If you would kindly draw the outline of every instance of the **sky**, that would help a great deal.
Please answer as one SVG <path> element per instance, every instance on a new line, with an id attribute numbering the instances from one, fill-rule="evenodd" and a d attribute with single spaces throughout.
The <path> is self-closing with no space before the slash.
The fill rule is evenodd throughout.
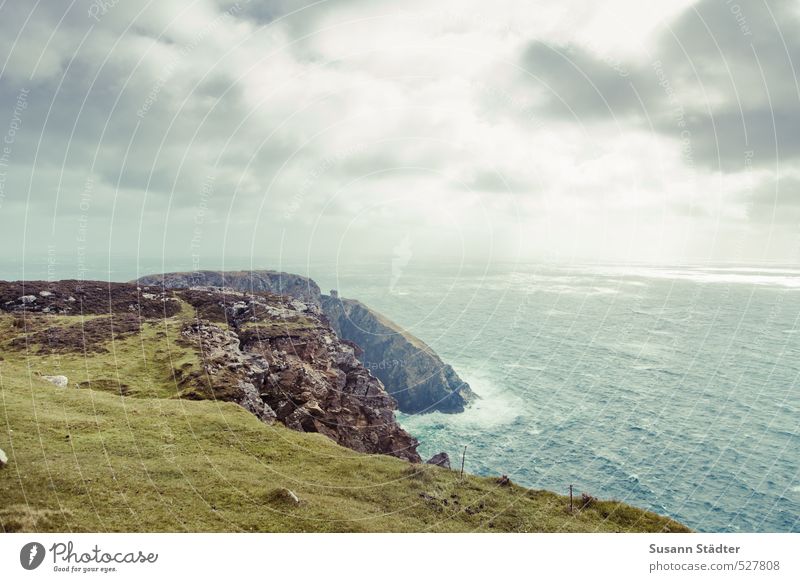
<path id="1" fill-rule="evenodd" d="M 58 262 L 60 276 L 72 276 L 88 261 L 157 258 L 189 268 L 219 268 L 244 257 L 260 268 L 306 261 L 503 262 L 796 263 L 800 257 L 800 85 L 793 63 L 800 63 L 800 4 L 784 0 L 570 1 L 505 0 L 367 1 L 100 0 L 63 2 L 0 1 L 0 241 L 5 263 L 39 265 Z"/>

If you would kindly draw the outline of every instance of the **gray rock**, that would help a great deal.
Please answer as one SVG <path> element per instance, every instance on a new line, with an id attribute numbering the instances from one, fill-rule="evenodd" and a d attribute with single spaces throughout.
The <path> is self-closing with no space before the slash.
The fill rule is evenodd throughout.
<path id="1" fill-rule="evenodd" d="M 201 271 L 144 276 L 136 281 L 141 285 L 148 286 L 162 286 L 166 288 L 185 288 L 201 286 L 218 287 L 226 287 L 252 293 L 264 291 L 297 298 L 311 305 L 319 306 L 321 302 L 321 292 L 317 284 L 310 279 L 297 275 L 265 270 L 254 270 L 252 271 L 223 272 L 217 271 Z"/>
<path id="2" fill-rule="evenodd" d="M 0 450 L 0 468 L 1 468 L 5 467 L 8 463 L 8 458 L 5 452 L 1 449 Z"/>
<path id="3" fill-rule="evenodd" d="M 68 378 L 63 375 L 56 375 L 52 376 L 46 375 L 41 377 L 48 381 L 60 388 L 66 388 L 68 384 Z"/>
<path id="4" fill-rule="evenodd" d="M 429 459 L 426 463 L 442 467 L 449 469 L 451 468 L 449 456 L 446 452 L 440 452 Z"/>
<path id="5" fill-rule="evenodd" d="M 30 304 L 36 302 L 37 299 L 35 295 L 26 295 L 19 298 L 19 300 L 24 304 Z"/>
<path id="6" fill-rule="evenodd" d="M 396 400 L 400 411 L 411 414 L 439 411 L 446 413 L 460 413 L 478 397 L 450 366 L 444 363 L 434 351 L 420 339 L 358 301 L 322 295 L 322 308 L 332 327 L 339 337 L 355 344 L 364 352 L 357 356 L 370 371 L 382 382 L 386 389 Z"/>

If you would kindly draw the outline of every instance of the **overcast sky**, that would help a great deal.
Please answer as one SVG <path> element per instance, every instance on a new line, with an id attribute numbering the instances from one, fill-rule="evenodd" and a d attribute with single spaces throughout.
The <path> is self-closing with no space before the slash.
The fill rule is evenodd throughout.
<path id="1" fill-rule="evenodd" d="M 685 262 L 716 261 L 796 263 L 800 255 L 800 86 L 793 64 L 800 64 L 800 10 L 798 2 L 702 0 L 520 1 L 222 1 L 202 0 L 30 2 L 0 0 L 0 242 L 5 260 L 42 261 L 50 252 L 77 262 L 82 254 L 155 257 L 208 268 L 219 267 L 223 257 L 252 257 L 260 267 L 279 261 L 391 259 L 615 261 Z"/>

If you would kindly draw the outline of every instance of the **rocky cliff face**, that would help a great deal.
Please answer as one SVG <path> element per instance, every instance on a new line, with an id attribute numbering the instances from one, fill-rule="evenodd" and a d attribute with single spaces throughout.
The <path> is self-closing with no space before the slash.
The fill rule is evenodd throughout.
<path id="1" fill-rule="evenodd" d="M 421 461 L 416 449 L 418 442 L 397 424 L 393 411 L 397 404 L 380 383 L 356 358 L 353 347 L 340 340 L 322 318 L 318 305 L 291 297 L 261 292 L 253 294 L 210 287 L 171 290 L 128 284 L 66 281 L 12 283 L 0 282 L 0 311 L 13 313 L 4 348 L 28 352 L 32 365 L 41 354 L 107 354 L 114 343 L 148 330 L 177 326 L 181 332 L 173 345 L 196 355 L 196 365 L 190 362 L 170 370 L 180 398 L 234 401 L 267 423 L 277 420 L 296 431 L 320 433 L 340 444 L 360 452 L 389 454 L 415 463 Z M 87 378 L 87 384 L 101 385 L 100 378 Z"/>
<path id="2" fill-rule="evenodd" d="M 299 275 L 267 270 L 254 270 L 252 271 L 211 271 L 179 272 L 160 275 L 148 275 L 137 280 L 138 285 L 157 286 L 168 288 L 186 288 L 202 286 L 215 287 L 227 287 L 235 290 L 252 293 L 259 292 L 269 292 L 274 294 L 291 296 L 320 306 L 321 298 L 320 288 L 313 280 Z"/>
<path id="3" fill-rule="evenodd" d="M 358 301 L 339 298 L 336 293 L 322 297 L 322 308 L 332 327 L 340 337 L 356 343 L 363 351 L 360 357 L 366 368 L 381 380 L 398 403 L 400 410 L 407 413 L 422 413 L 436 410 L 448 413 L 462 412 L 469 402 L 477 397 L 466 382 L 461 380 L 451 366 L 444 364 L 435 352 L 425 343 Z"/>
<path id="4" fill-rule="evenodd" d="M 445 364 L 427 344 L 388 319 L 357 301 L 322 295 L 318 285 L 312 280 L 302 276 L 270 271 L 259 270 L 236 272 L 208 271 L 145 276 L 139 279 L 138 284 L 175 288 L 198 286 L 226 287 L 235 290 L 249 292 L 266 291 L 298 298 L 320 308 L 340 338 L 356 344 L 358 357 L 370 371 L 382 382 L 386 389 L 397 401 L 400 411 L 407 413 L 439 411 L 449 413 L 461 412 L 477 396 L 449 365 Z"/>

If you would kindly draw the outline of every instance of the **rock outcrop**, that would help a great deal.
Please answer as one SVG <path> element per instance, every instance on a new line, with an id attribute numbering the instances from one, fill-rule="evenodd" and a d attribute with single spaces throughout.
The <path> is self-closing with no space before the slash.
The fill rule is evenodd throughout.
<path id="1" fill-rule="evenodd" d="M 311 279 L 299 275 L 267 270 L 255 270 L 251 271 L 205 271 L 169 273 L 162 275 L 150 275 L 139 278 L 136 282 L 140 285 L 167 288 L 186 288 L 202 286 L 217 287 L 224 287 L 249 293 L 266 292 L 281 295 L 288 295 L 319 306 L 321 301 L 321 294 L 319 286 Z"/>
<path id="2" fill-rule="evenodd" d="M 400 410 L 407 413 L 422 413 L 436 411 L 451 413 L 462 412 L 469 403 L 477 397 L 466 382 L 462 381 L 450 365 L 445 364 L 429 346 L 391 321 L 358 301 L 339 298 L 337 293 L 322 297 L 322 308 L 332 327 L 340 337 L 355 343 L 364 351 L 360 357 L 366 368 L 381 380 L 398 403 Z"/>
<path id="3" fill-rule="evenodd" d="M 56 386 L 60 388 L 66 388 L 68 385 L 68 378 L 63 375 L 45 375 L 41 378 L 50 382 Z"/>
<path id="4" fill-rule="evenodd" d="M 195 288 L 177 293 L 207 317 L 205 322 L 188 324 L 182 332 L 185 341 L 197 344 L 203 355 L 203 370 L 180 381 L 188 387 L 181 396 L 188 398 L 218 398 L 235 401 L 266 422 L 277 419 L 296 431 L 320 433 L 351 449 L 362 452 L 388 454 L 414 462 L 421 461 L 416 451 L 418 442 L 397 424 L 393 412 L 396 404 L 380 382 L 356 358 L 352 347 L 340 341 L 333 331 L 318 318 L 315 306 L 284 296 L 262 297 L 225 289 Z"/>
<path id="5" fill-rule="evenodd" d="M 401 411 L 407 413 L 437 412 L 460 413 L 477 396 L 449 365 L 445 364 L 427 344 L 385 317 L 357 301 L 339 298 L 334 290 L 330 296 L 322 295 L 318 285 L 311 279 L 297 275 L 262 270 L 233 272 L 204 271 L 145 276 L 136 281 L 141 285 L 152 285 L 163 289 L 199 286 L 225 287 L 246 292 L 266 291 L 297 298 L 309 305 L 320 308 L 340 339 L 353 343 L 359 360 L 382 382 L 386 389 L 396 400 Z"/>

